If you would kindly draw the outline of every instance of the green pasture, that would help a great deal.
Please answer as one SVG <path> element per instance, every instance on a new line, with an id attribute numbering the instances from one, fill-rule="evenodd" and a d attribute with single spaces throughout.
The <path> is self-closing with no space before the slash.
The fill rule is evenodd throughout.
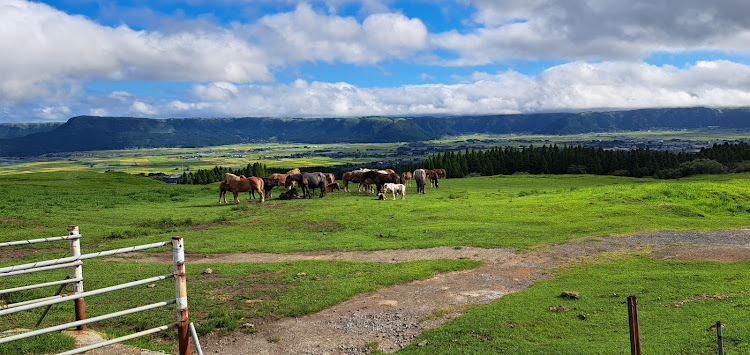
<path id="1" fill-rule="evenodd" d="M 520 175 L 441 180 L 439 189 L 427 187 L 427 195 L 418 195 L 414 186 L 408 189 L 406 200 L 377 201 L 371 194 L 336 192 L 321 198 L 286 201 L 272 199 L 263 204 L 248 200 L 248 193 L 241 194 L 239 205 L 218 203 L 218 183 L 204 186 L 165 184 L 156 180 L 119 173 L 60 172 L 0 176 L 0 192 L 5 201 L 0 207 L 0 241 L 63 235 L 68 224 L 79 224 L 85 250 L 92 251 L 168 240 L 175 235 L 183 235 L 190 253 L 217 253 L 255 251 L 278 253 L 323 250 L 341 251 L 416 248 L 444 246 L 513 247 L 524 248 L 543 243 L 559 243 L 575 237 L 624 234 L 664 229 L 682 230 L 689 229 L 707 230 L 745 227 L 750 225 L 750 188 L 747 174 L 704 176 L 675 180 L 636 179 L 623 177 L 575 175 L 561 176 Z M 277 187 L 273 193 L 275 198 L 283 189 Z"/>
<path id="2" fill-rule="evenodd" d="M 84 253 L 169 240 L 174 235 L 184 236 L 188 254 L 258 251 L 277 253 L 325 250 L 340 251 L 463 246 L 531 248 L 538 244 L 561 243 L 578 236 L 619 235 L 666 229 L 712 230 L 750 227 L 750 174 L 700 176 L 676 180 L 639 179 L 609 176 L 570 175 L 556 176 L 532 175 L 499 176 L 441 180 L 439 189 L 427 187 L 427 195 L 416 195 L 416 186 L 409 187 L 406 200 L 377 201 L 372 194 L 338 192 L 310 200 L 276 201 L 281 189 L 273 190 L 274 198 L 262 204 L 242 193 L 240 205 L 218 203 L 218 185 L 170 185 L 147 178 L 120 173 L 67 171 L 50 173 L 0 175 L 0 242 L 65 235 L 67 224 L 80 225 Z M 476 267 L 478 263 L 467 260 L 446 260 L 400 263 L 314 262 L 219 264 L 191 265 L 188 257 L 190 311 L 201 332 L 232 330 L 242 318 L 295 316 L 314 312 L 366 291 L 403 282 L 431 277 L 434 273 Z M 649 297 L 662 297 L 661 307 L 672 299 L 688 298 L 694 293 L 740 293 L 740 284 L 720 281 L 744 279 L 742 274 L 709 280 L 700 268 L 719 270 L 729 275 L 732 269 L 747 269 L 746 264 L 684 263 L 638 259 L 556 272 L 561 276 L 505 298 L 476 312 L 501 312 L 486 321 L 518 317 L 518 324 L 531 324 L 535 319 L 548 316 L 547 306 L 564 302 L 555 298 L 559 288 L 579 290 L 584 295 L 575 311 L 550 315 L 561 319 L 530 327 L 530 333 L 512 334 L 530 349 L 548 349 L 556 340 L 574 338 L 561 328 L 584 329 L 580 352 L 570 345 L 568 353 L 606 352 L 595 335 L 620 348 L 623 331 L 627 336 L 627 322 L 614 316 L 627 294 L 638 293 L 640 304 L 648 303 Z M 496 338 L 506 338 L 507 330 L 476 321 L 477 328 L 466 325 L 474 319 L 468 316 L 423 336 L 433 345 L 467 344 L 492 354 L 507 345 Z M 125 281 L 171 273 L 170 265 L 92 260 L 85 265 L 87 290 Z M 174 289 L 170 282 L 160 282 L 143 298 L 132 293 L 86 298 L 93 315 L 172 298 Z M 94 327 L 115 335 L 159 325 L 175 316 L 171 308 L 153 314 L 102 323 Z M 16 259 L 0 262 L 1 266 L 68 255 L 66 242 L 10 248 Z M 655 326 L 677 329 L 685 323 L 682 318 L 658 311 L 686 312 L 689 308 L 654 310 L 651 316 L 662 322 Z M 20 326 L 30 327 L 39 315 L 34 311 L 3 319 L 4 329 Z M 688 333 L 649 340 L 649 345 L 661 340 L 689 346 L 707 346 Z M 139 340 L 137 345 L 164 349 L 170 347 L 172 334 Z M 718 313 L 725 303 L 717 301 L 695 303 L 707 306 L 706 317 L 732 321 Z M 48 316 L 50 325 L 70 316 L 72 305 L 60 305 Z M 54 292 L 47 288 L 2 298 L 5 303 Z M 513 308 L 518 314 L 504 313 L 509 302 L 524 302 Z M 672 286 L 669 274 L 686 275 Z M 592 322 L 576 323 L 581 312 Z M 12 282 L 32 281 L 41 276 L 33 275 Z M 644 346 L 647 332 L 656 337 L 657 331 L 642 330 Z M 210 276 L 201 273 L 208 266 L 215 271 Z M 592 323 L 601 325 L 595 330 L 586 327 Z M 735 306 L 740 317 L 745 306 Z M 132 291 L 144 295 L 145 287 Z M 17 353 L 17 347 L 1 352 Z M 744 294 L 730 299 L 744 300 Z M 598 319 L 614 319 L 597 324 Z"/>
<path id="3" fill-rule="evenodd" d="M 556 278 L 539 282 L 527 290 L 508 295 L 493 303 L 473 308 L 466 314 L 438 328 L 426 331 L 398 354 L 630 354 L 627 299 L 630 294 L 637 297 L 642 352 L 646 354 L 717 354 L 716 332 L 707 330 L 719 320 L 727 326 L 723 329 L 725 354 L 746 354 L 750 352 L 750 292 L 746 283 L 750 275 L 750 262 L 723 263 L 709 262 L 657 261 L 643 256 L 611 263 L 580 266 L 563 272 Z M 564 299 L 559 296 L 564 291 L 577 291 L 582 296 L 578 299 Z M 569 311 L 552 311 L 551 306 L 563 306 Z"/>

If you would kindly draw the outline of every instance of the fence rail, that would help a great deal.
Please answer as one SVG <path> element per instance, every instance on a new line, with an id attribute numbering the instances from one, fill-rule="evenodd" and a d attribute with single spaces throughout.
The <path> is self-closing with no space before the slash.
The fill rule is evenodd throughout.
<path id="1" fill-rule="evenodd" d="M 86 254 L 80 252 L 80 235 L 77 226 L 68 226 L 69 236 L 44 238 L 0 243 L 0 247 L 17 246 L 46 242 L 63 241 L 68 240 L 70 244 L 71 256 L 67 257 L 0 268 L 0 278 L 30 273 L 66 268 L 70 268 L 72 277 L 62 280 L 23 286 L 0 290 L 0 295 L 15 292 L 59 285 L 73 284 L 74 292 L 4 305 L 0 309 L 0 317 L 11 314 L 70 301 L 75 301 L 75 321 L 18 334 L 0 339 L 1 344 L 74 327 L 82 331 L 88 324 L 112 318 L 172 305 L 176 305 L 177 313 L 177 321 L 172 323 L 62 353 L 60 354 L 76 354 L 176 327 L 178 331 L 178 346 L 180 355 L 191 354 L 191 335 L 198 353 L 202 354 L 196 333 L 189 320 L 188 315 L 183 237 L 173 237 L 171 241 L 161 242 Z M 172 245 L 174 269 L 172 274 L 163 275 L 88 291 L 83 291 L 83 260 L 162 247 Z M 88 297 L 164 280 L 175 278 L 175 299 L 168 300 L 86 319 L 84 298 Z"/>

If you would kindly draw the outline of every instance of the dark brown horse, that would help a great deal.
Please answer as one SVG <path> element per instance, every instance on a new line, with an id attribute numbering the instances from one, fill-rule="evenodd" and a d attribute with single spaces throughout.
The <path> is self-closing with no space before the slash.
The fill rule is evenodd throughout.
<path id="1" fill-rule="evenodd" d="M 272 198 L 271 193 L 273 187 L 280 186 L 279 181 L 274 179 L 268 178 L 263 178 L 265 195 L 265 198 L 268 199 Z"/>
<path id="2" fill-rule="evenodd" d="M 312 198 L 311 190 L 319 188 L 321 192 L 319 197 L 321 198 L 326 195 L 327 179 L 324 173 L 318 172 L 311 173 L 307 173 L 293 174 L 288 176 L 286 182 L 285 187 L 290 188 L 294 182 L 298 183 L 302 189 L 303 193 L 303 198 Z"/>
<path id="3" fill-rule="evenodd" d="M 363 173 L 362 176 L 363 181 L 371 180 L 375 184 L 377 189 L 377 193 L 381 193 L 382 191 L 383 184 L 388 183 L 396 183 L 396 184 L 400 182 L 400 177 L 397 173 L 393 172 L 386 173 L 375 170 L 371 170 Z"/>
<path id="4" fill-rule="evenodd" d="M 300 196 L 299 195 L 296 188 L 292 188 L 280 194 L 279 197 L 280 200 L 289 200 L 296 199 Z"/>

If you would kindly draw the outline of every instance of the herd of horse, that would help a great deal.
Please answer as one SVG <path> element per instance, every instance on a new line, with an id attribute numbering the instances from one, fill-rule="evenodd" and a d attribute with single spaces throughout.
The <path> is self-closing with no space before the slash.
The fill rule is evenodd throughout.
<path id="1" fill-rule="evenodd" d="M 296 168 L 283 174 L 271 174 L 266 178 L 239 176 L 229 173 L 225 173 L 225 180 L 219 183 L 219 203 L 226 202 L 226 192 L 233 192 L 235 204 L 239 203 L 239 193 L 248 192 L 250 198 L 254 198 L 256 191 L 260 197 L 260 203 L 271 198 L 271 192 L 273 188 L 283 186 L 287 190 L 280 195 L 278 199 L 287 200 L 301 198 L 311 198 L 316 189 L 320 190 L 319 198 L 325 197 L 328 191 L 333 192 L 343 188 L 335 181 L 335 177 L 332 173 L 312 172 L 302 172 Z M 350 192 L 348 186 L 350 182 L 358 184 L 358 191 L 364 191 L 370 193 L 377 193 L 380 197 L 391 192 L 395 201 L 397 193 L 405 200 L 406 188 L 414 180 L 417 186 L 417 192 L 424 194 L 427 181 L 429 180 L 432 187 L 439 188 L 439 178 L 448 178 L 445 169 L 417 169 L 413 172 L 404 172 L 400 175 L 391 169 L 380 170 L 374 169 L 358 169 L 343 174 L 342 178 L 344 191 Z M 302 195 L 296 190 L 295 185 L 299 185 Z"/>

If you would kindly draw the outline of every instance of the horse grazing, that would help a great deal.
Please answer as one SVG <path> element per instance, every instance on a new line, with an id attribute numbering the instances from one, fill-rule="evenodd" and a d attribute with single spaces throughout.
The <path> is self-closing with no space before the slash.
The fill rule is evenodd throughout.
<path id="1" fill-rule="evenodd" d="M 335 182 L 331 183 L 330 182 L 327 186 L 327 188 L 329 192 L 333 192 L 339 190 L 341 190 L 339 183 Z"/>
<path id="2" fill-rule="evenodd" d="M 287 175 L 297 174 L 301 173 L 300 169 L 299 168 L 295 168 L 291 170 L 290 170 L 285 173 Z"/>
<path id="3" fill-rule="evenodd" d="M 320 199 L 326 195 L 327 180 L 325 175 L 320 172 L 314 172 L 312 173 L 303 173 L 288 175 L 286 182 L 285 187 L 290 188 L 294 182 L 298 183 L 302 189 L 303 193 L 303 198 L 312 198 L 311 189 L 319 188 L 321 190 Z"/>
<path id="4" fill-rule="evenodd" d="M 393 200 L 397 199 L 396 198 L 396 193 L 401 194 L 403 201 L 405 198 L 406 190 L 406 186 L 402 184 L 389 183 L 385 183 L 383 186 L 383 193 L 386 194 L 389 190 L 391 191 L 393 196 Z"/>
<path id="5" fill-rule="evenodd" d="M 280 194 L 279 199 L 282 200 L 288 200 L 297 199 L 299 196 L 298 192 L 296 188 L 292 188 Z"/>
<path id="6" fill-rule="evenodd" d="M 444 179 L 447 178 L 447 173 L 445 169 L 443 169 L 437 168 L 433 170 L 438 176 L 439 177 Z"/>
<path id="7" fill-rule="evenodd" d="M 362 180 L 361 177 L 363 173 L 371 169 L 359 169 L 361 170 L 356 170 L 349 172 L 347 172 L 342 175 L 342 179 L 344 186 L 344 191 L 349 192 L 348 183 L 350 182 L 362 184 Z M 361 185 L 358 190 L 361 190 Z"/>
<path id="8" fill-rule="evenodd" d="M 418 169 L 413 172 L 413 176 L 415 181 L 417 185 L 417 192 L 423 194 L 425 194 L 426 179 L 426 173 L 424 169 Z"/>
<path id="9" fill-rule="evenodd" d="M 406 186 L 410 186 L 410 183 L 413 177 L 412 173 L 410 172 L 403 172 L 401 176 L 402 178 L 402 183 L 406 185 Z"/>
<path id="10" fill-rule="evenodd" d="M 373 170 L 362 173 L 362 180 L 365 181 L 370 180 L 376 185 L 378 193 L 382 192 L 383 184 L 388 183 L 399 183 L 400 179 L 400 176 L 394 172 L 393 173 L 389 173 L 378 171 Z"/>
<path id="11" fill-rule="evenodd" d="M 430 181 L 431 185 L 431 187 L 438 188 L 439 188 L 439 184 L 438 177 L 439 177 L 438 173 L 434 170 L 429 170 L 425 172 L 427 176 Z"/>
<path id="12" fill-rule="evenodd" d="M 264 181 L 260 178 L 252 176 L 248 178 L 242 177 L 238 177 L 238 179 L 230 181 L 225 181 L 227 191 L 233 192 L 235 204 L 239 204 L 239 199 L 238 197 L 240 192 L 248 192 L 250 198 L 250 191 L 257 191 L 260 197 L 260 202 L 265 202 L 265 197 L 263 192 L 264 188 Z"/>

